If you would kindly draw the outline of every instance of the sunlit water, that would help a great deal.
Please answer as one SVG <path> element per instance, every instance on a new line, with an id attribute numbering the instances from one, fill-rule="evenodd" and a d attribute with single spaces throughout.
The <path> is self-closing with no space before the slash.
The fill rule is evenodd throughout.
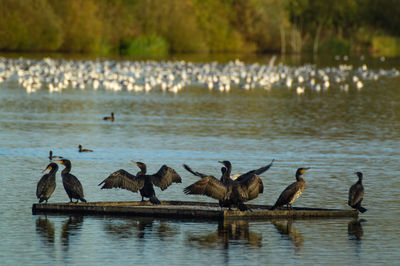
<path id="1" fill-rule="evenodd" d="M 69 89 L 54 95 L 43 89 L 29 95 L 14 80 L 0 85 L 0 213 L 0 257 L 2 265 L 132 265 L 137 264 L 160 265 L 226 265 L 295 264 L 397 264 L 400 258 L 400 245 L 398 225 L 400 178 L 400 83 L 399 79 L 383 79 L 367 82 L 361 91 L 352 89 L 347 93 L 332 89 L 322 93 L 310 92 L 297 96 L 294 90 L 274 88 L 270 91 L 255 89 L 247 91 L 236 88 L 226 94 L 197 87 L 189 87 L 177 94 L 166 93 L 156 90 L 149 93 L 136 93 Z M 265 165 L 275 158 L 274 166 L 263 176 L 265 191 L 251 203 L 272 205 L 284 187 L 293 182 L 296 169 L 303 166 L 312 168 L 304 176 L 308 186 L 295 206 L 349 209 L 346 203 L 348 189 L 357 179 L 353 172 L 361 170 L 364 174 L 365 199 L 363 205 L 369 210 L 360 216 L 361 222 L 350 219 L 322 219 L 318 220 L 205 222 L 86 216 L 32 216 L 31 207 L 37 200 L 35 196 L 36 184 L 48 162 L 47 156 L 50 149 L 72 161 L 72 172 L 82 181 L 87 201 L 140 200 L 140 195 L 122 190 L 100 190 L 97 185 L 112 172 L 121 168 L 135 173 L 139 170 L 129 160 L 147 162 L 149 172 L 156 172 L 163 163 L 174 168 L 183 178 L 182 184 L 174 184 L 165 191 L 155 190 L 160 200 L 213 201 L 205 197 L 183 195 L 183 188 L 197 180 L 183 169 L 182 164 L 186 163 L 197 171 L 219 175 L 221 165 L 216 161 L 226 159 L 232 161 L 234 173 L 240 173 Z M 57 172 L 57 189 L 49 202 L 67 202 L 68 198 L 61 184 L 60 172 Z M 112 111 L 116 114 L 116 121 L 112 123 L 101 119 Z M 78 153 L 79 143 L 85 148 L 94 149 L 94 153 Z"/>

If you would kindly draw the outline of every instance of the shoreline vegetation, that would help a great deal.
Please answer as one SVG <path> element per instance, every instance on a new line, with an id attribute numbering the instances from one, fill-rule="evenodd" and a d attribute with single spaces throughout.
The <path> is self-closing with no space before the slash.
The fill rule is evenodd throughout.
<path id="1" fill-rule="evenodd" d="M 162 58 L 176 54 L 189 53 L 207 54 L 222 53 L 270 53 L 293 54 L 305 53 L 316 54 L 377 54 L 389 57 L 400 55 L 400 2 L 396 0 L 328 0 L 324 1 L 308 0 L 167 0 L 0 0 L 0 52 L 47 53 L 78 53 L 105 56 L 125 56 Z"/>

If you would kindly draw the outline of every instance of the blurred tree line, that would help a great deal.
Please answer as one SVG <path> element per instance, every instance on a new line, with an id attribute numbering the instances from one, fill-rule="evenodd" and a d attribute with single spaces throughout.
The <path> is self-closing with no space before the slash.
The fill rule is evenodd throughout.
<path id="1" fill-rule="evenodd" d="M 400 54 L 400 0 L 169 0 L 0 0 L 0 51 L 97 53 L 101 54 L 155 55 L 160 56 L 170 53 L 203 52 L 207 53 L 226 52 L 270 52 L 293 53 L 305 52 L 342 54 L 353 52 L 377 51 L 388 54 Z"/>

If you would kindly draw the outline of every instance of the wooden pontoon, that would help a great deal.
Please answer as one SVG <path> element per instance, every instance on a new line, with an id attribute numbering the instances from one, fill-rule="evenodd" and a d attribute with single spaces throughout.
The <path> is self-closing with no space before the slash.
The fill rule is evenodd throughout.
<path id="1" fill-rule="evenodd" d="M 294 207 L 293 210 L 268 210 L 272 206 L 264 205 L 255 205 L 247 204 L 251 211 L 240 211 L 235 209 L 229 210 L 220 208 L 217 203 L 210 203 L 179 201 L 162 201 L 160 205 L 154 205 L 149 202 L 140 202 L 131 201 L 127 202 L 100 202 L 78 203 L 55 203 L 33 204 L 32 209 L 32 214 L 72 214 L 95 215 L 110 215 L 125 216 L 154 217 L 184 219 L 197 219 L 201 220 L 208 219 L 218 220 L 227 219 L 263 219 L 265 220 L 277 218 L 292 218 L 297 219 L 320 218 L 358 217 L 358 211 L 354 210 L 325 209 L 315 208 L 306 208 Z"/>

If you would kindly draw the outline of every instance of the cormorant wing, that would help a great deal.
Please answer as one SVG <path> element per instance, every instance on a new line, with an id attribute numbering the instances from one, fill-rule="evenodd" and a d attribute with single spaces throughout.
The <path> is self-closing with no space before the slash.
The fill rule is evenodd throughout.
<path id="1" fill-rule="evenodd" d="M 103 189 L 120 188 L 129 190 L 133 192 L 136 192 L 144 186 L 144 180 L 143 176 L 135 176 L 126 171 L 122 169 L 119 170 L 111 174 L 104 180 L 99 184 L 99 186 L 103 184 L 104 185 L 100 188 Z"/>
<path id="2" fill-rule="evenodd" d="M 150 176 L 151 182 L 155 185 L 161 188 L 161 190 L 164 190 L 174 182 L 176 183 L 180 183 L 182 182 L 181 177 L 177 174 L 175 170 L 165 165 L 163 165 L 156 174 Z"/>
<path id="3" fill-rule="evenodd" d="M 66 175 L 70 176 L 67 178 L 63 178 L 63 184 L 66 191 L 70 191 L 77 196 L 84 198 L 83 188 L 81 183 L 80 182 L 77 177 L 69 173 Z M 74 198 L 76 198 L 75 196 Z"/>
<path id="4" fill-rule="evenodd" d="M 46 174 L 42 176 L 42 177 L 39 181 L 37 185 L 36 194 L 37 198 L 39 198 L 44 191 L 45 191 L 48 186 L 49 182 L 48 183 L 49 174 Z"/>
<path id="5" fill-rule="evenodd" d="M 202 178 L 207 177 L 208 175 L 201 173 L 193 171 L 188 165 L 184 164 L 183 163 L 184 168 L 191 173 L 196 176 L 198 176 Z"/>
<path id="6" fill-rule="evenodd" d="M 252 176 L 248 176 L 247 178 L 242 178 L 242 180 L 236 180 L 233 182 L 238 182 L 240 186 L 240 193 L 243 200 L 248 201 L 246 200 L 251 200 L 257 197 L 259 193 L 263 193 L 263 183 L 261 179 L 258 175 L 253 174 Z"/>
<path id="7" fill-rule="evenodd" d="M 357 183 L 353 185 L 352 185 L 349 191 L 349 194 L 348 205 L 353 206 L 355 205 L 362 200 L 364 195 L 364 188 Z"/>
<path id="8" fill-rule="evenodd" d="M 227 187 L 219 180 L 212 176 L 206 176 L 201 179 L 193 184 L 185 188 L 184 191 L 185 194 L 191 194 L 204 195 L 220 200 L 224 200 L 227 192 Z"/>
<path id="9" fill-rule="evenodd" d="M 282 206 L 288 204 L 290 200 L 295 195 L 298 190 L 298 187 L 301 185 L 297 182 L 293 182 L 295 183 L 290 184 L 280 195 L 275 204 L 275 206 Z"/>
<path id="10" fill-rule="evenodd" d="M 252 170 L 246 173 L 239 176 L 240 177 L 235 178 L 235 180 L 239 180 L 250 177 L 255 174 L 256 175 L 260 175 L 267 171 L 273 164 L 274 160 L 275 159 L 273 159 L 270 164 L 269 164 L 258 169 Z"/>

